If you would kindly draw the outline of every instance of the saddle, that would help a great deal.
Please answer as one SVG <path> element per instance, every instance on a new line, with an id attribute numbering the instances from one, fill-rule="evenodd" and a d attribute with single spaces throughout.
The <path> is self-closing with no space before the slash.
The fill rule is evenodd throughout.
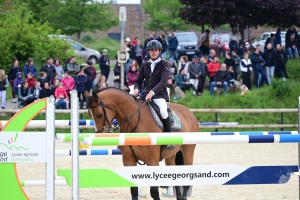
<path id="1" fill-rule="evenodd" d="M 163 130 L 164 130 L 163 124 L 162 122 L 162 118 L 160 112 L 159 106 L 154 103 L 153 101 L 149 101 L 148 103 L 149 109 L 150 107 L 151 114 L 157 126 Z M 173 131 L 183 130 L 182 129 L 182 124 L 180 119 L 176 113 L 168 107 L 168 112 L 171 122 L 171 127 Z"/>

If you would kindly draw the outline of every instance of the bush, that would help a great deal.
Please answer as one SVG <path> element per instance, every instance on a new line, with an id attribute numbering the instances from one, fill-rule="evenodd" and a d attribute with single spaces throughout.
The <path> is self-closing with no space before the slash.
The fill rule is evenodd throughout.
<path id="1" fill-rule="evenodd" d="M 272 82 L 272 88 L 274 93 L 276 97 L 286 97 L 290 95 L 291 90 L 290 86 L 288 82 L 285 82 L 280 79 L 276 80 L 275 78 Z"/>
<path id="2" fill-rule="evenodd" d="M 96 41 L 96 39 L 89 35 L 86 35 L 82 37 L 80 41 L 82 42 L 80 43 L 88 43 L 89 44 Z"/>

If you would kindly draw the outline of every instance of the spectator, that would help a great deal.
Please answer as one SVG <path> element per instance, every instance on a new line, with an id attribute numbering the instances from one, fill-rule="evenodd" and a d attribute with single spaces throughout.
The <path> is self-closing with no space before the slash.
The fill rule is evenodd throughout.
<path id="1" fill-rule="evenodd" d="M 233 66 L 229 66 L 231 67 L 228 67 L 229 77 L 230 77 L 229 80 L 229 85 L 232 90 L 233 93 L 237 92 L 236 91 L 235 78 L 235 74 Z"/>
<path id="2" fill-rule="evenodd" d="M 200 67 L 200 74 L 198 78 L 199 80 L 198 86 L 197 87 L 198 95 L 202 95 L 203 94 L 203 90 L 205 85 L 205 81 L 207 73 L 207 63 L 205 62 L 205 58 L 203 54 L 201 55 L 200 56 L 200 63 L 199 61 Z"/>
<path id="3" fill-rule="evenodd" d="M 224 62 L 226 65 L 228 69 L 230 66 L 235 67 L 235 62 L 233 58 L 232 60 L 232 54 L 228 52 L 227 54 L 226 52 L 226 58 Z"/>
<path id="4" fill-rule="evenodd" d="M 53 65 L 53 59 L 51 58 L 47 58 L 47 61 L 45 65 L 43 66 L 42 67 L 40 71 L 41 72 L 45 72 L 46 74 L 47 79 L 50 85 L 52 85 L 53 81 L 54 74 L 56 74 L 56 71 L 54 66 Z"/>
<path id="5" fill-rule="evenodd" d="M 283 78 L 283 82 L 284 80 L 285 82 L 287 77 L 288 79 L 288 75 L 286 69 L 286 63 L 288 62 L 288 58 L 286 52 L 282 50 L 282 47 L 279 43 L 276 47 L 277 51 L 276 52 L 276 66 L 277 64 L 276 69 L 278 78 Z M 283 73 L 285 77 L 283 77 L 282 73 Z"/>
<path id="6" fill-rule="evenodd" d="M 172 84 L 175 84 L 175 77 L 177 74 L 177 68 L 174 62 L 174 59 L 173 58 L 169 58 L 170 72 L 170 76 L 172 80 Z"/>
<path id="7" fill-rule="evenodd" d="M 274 76 L 275 67 L 276 63 L 276 57 L 274 49 L 271 43 L 269 43 L 268 42 L 267 47 L 263 54 L 263 57 L 265 61 L 265 67 L 268 80 L 268 81 L 271 85 L 271 78 L 275 77 Z"/>
<path id="8" fill-rule="evenodd" d="M 71 92 L 75 87 L 75 82 L 73 78 L 69 75 L 69 72 L 65 72 L 64 78 L 63 76 L 61 83 L 62 82 L 65 88 L 67 93 L 70 94 L 70 90 Z"/>
<path id="9" fill-rule="evenodd" d="M 87 78 L 87 77 L 85 73 L 81 70 L 77 76 L 76 79 L 75 83 L 76 85 L 76 89 L 78 93 L 79 102 L 81 102 L 81 98 L 82 98 L 83 106 L 83 108 L 86 108 L 86 99 L 84 93 L 85 88 L 86 90 Z"/>
<path id="10" fill-rule="evenodd" d="M 13 62 L 13 66 L 9 69 L 8 74 L 8 78 L 10 82 L 12 89 L 12 96 L 13 98 L 12 103 L 17 103 L 17 99 L 15 94 L 17 94 L 17 84 L 15 87 L 14 82 L 15 78 L 16 79 L 18 71 L 19 72 L 21 72 L 21 77 L 22 75 L 22 71 L 19 66 L 18 60 L 16 58 Z"/>
<path id="11" fill-rule="evenodd" d="M 133 51 L 134 59 L 138 64 L 140 66 L 141 66 L 143 59 L 144 55 L 143 54 L 143 49 L 144 49 L 142 45 L 141 46 L 141 41 L 139 40 L 138 39 L 135 47 L 133 47 Z"/>
<path id="12" fill-rule="evenodd" d="M 298 33 L 296 29 L 292 24 L 289 29 L 286 31 L 285 40 L 285 41 L 289 40 L 291 35 L 294 34 L 296 39 L 297 37 L 298 39 Z"/>
<path id="13" fill-rule="evenodd" d="M 256 49 L 258 49 L 258 54 L 261 56 L 263 56 L 263 54 L 261 50 L 262 46 L 259 44 L 257 44 Z"/>
<path id="14" fill-rule="evenodd" d="M 120 84 L 121 72 L 121 63 L 116 62 L 116 64 L 114 68 L 114 87 L 119 88 L 120 88 Z M 124 78 L 124 84 L 126 80 L 126 79 L 125 75 Z M 95 86 L 94 89 L 96 86 L 95 84 Z"/>
<path id="15" fill-rule="evenodd" d="M 188 81 L 187 76 L 186 76 L 184 68 L 183 68 L 179 70 L 179 74 L 178 75 L 177 74 L 175 78 L 176 82 L 176 85 L 184 92 L 186 92 L 188 90 L 193 89 L 194 92 L 197 93 L 197 91 L 194 85 L 189 82 Z"/>
<path id="16" fill-rule="evenodd" d="M 92 76 L 92 72 L 90 68 L 90 65 L 89 65 L 85 63 L 84 62 L 81 66 L 81 70 L 84 71 L 85 75 L 86 73 L 87 81 L 86 86 L 85 90 L 87 90 L 90 94 L 90 92 L 92 89 L 92 83 L 93 81 Z"/>
<path id="17" fill-rule="evenodd" d="M 41 89 L 40 94 L 40 99 L 45 98 L 54 98 L 54 91 L 52 87 L 51 88 L 49 82 L 45 82 L 44 84 L 44 88 Z"/>
<path id="18" fill-rule="evenodd" d="M 27 82 L 23 82 L 21 86 L 20 84 L 18 87 L 18 102 L 19 106 L 22 105 L 24 107 L 31 103 L 31 99 L 30 90 L 28 86 L 28 83 Z"/>
<path id="19" fill-rule="evenodd" d="M 132 63 L 132 59 L 133 55 L 132 57 L 133 52 L 132 47 L 130 44 L 130 38 L 126 38 L 125 40 L 125 44 L 123 48 L 123 50 L 124 50 L 129 54 L 129 58 L 125 64 L 124 65 L 125 72 L 125 76 L 126 78 L 129 71 L 130 65 Z M 106 76 L 106 79 L 108 79 L 108 76 Z"/>
<path id="20" fill-rule="evenodd" d="M 273 48 L 275 49 L 278 43 L 279 44 L 281 45 L 281 30 L 282 29 L 278 28 L 275 35 L 274 45 Z"/>
<path id="21" fill-rule="evenodd" d="M 251 63 L 252 62 L 255 75 L 255 83 L 257 88 L 259 88 L 261 85 L 261 79 L 263 79 L 268 85 L 269 83 L 269 82 L 267 78 L 266 74 L 264 70 L 265 61 L 261 55 L 260 56 L 259 51 L 260 50 L 256 49 L 253 54 L 251 59 Z"/>
<path id="22" fill-rule="evenodd" d="M 134 47 L 136 46 L 138 38 L 138 36 L 135 36 L 133 40 L 131 42 L 131 46 Z"/>
<path id="23" fill-rule="evenodd" d="M 53 83 L 52 89 L 53 87 L 54 92 L 54 94 L 56 90 L 59 86 L 61 82 L 57 79 L 57 81 L 56 79 Z"/>
<path id="24" fill-rule="evenodd" d="M 220 68 L 219 59 L 216 57 L 214 57 L 213 61 L 208 64 L 207 69 L 208 75 L 210 79 L 210 83 L 212 83 L 214 81 L 214 77 L 216 73 Z"/>
<path id="25" fill-rule="evenodd" d="M 1 106 L 2 110 L 6 109 L 5 108 L 6 94 L 6 89 L 9 85 L 9 83 L 8 79 L 5 74 L 5 71 L 2 69 L 0 69 L 0 90 Z M 2 113 L 1 116 L 4 116 L 4 113 Z"/>
<path id="26" fill-rule="evenodd" d="M 252 87 L 251 81 L 251 77 L 252 65 L 250 58 L 249 60 L 249 54 L 246 52 L 245 52 L 242 61 L 241 59 L 240 68 L 241 73 L 242 71 L 242 76 L 243 84 L 245 84 L 250 91 Z"/>
<path id="27" fill-rule="evenodd" d="M 40 83 L 41 82 L 37 81 L 36 80 L 35 85 L 31 90 L 31 92 L 33 99 L 33 101 L 38 100 L 40 97 L 41 92 L 42 88 L 40 87 Z"/>
<path id="28" fill-rule="evenodd" d="M 92 81 L 93 79 L 92 84 L 92 88 L 93 88 L 95 84 L 94 80 L 96 79 L 96 70 L 94 66 L 93 67 L 93 63 L 92 60 L 88 60 L 87 63 L 90 67 L 90 68 L 92 75 Z"/>
<path id="29" fill-rule="evenodd" d="M 186 74 L 188 79 L 189 79 L 188 66 L 189 66 L 188 57 L 186 56 L 182 56 L 180 57 L 179 70 L 182 69 L 186 70 L 185 71 L 185 75 Z"/>
<path id="30" fill-rule="evenodd" d="M 220 88 L 221 86 L 224 90 L 224 94 L 228 93 L 227 92 L 228 86 L 228 82 L 230 78 L 229 72 L 226 69 L 226 64 L 222 64 L 220 68 L 216 73 L 214 77 L 214 81 L 211 83 L 210 88 L 210 94 L 213 95 L 215 87 Z"/>
<path id="31" fill-rule="evenodd" d="M 158 36 L 157 35 L 157 31 L 153 31 L 152 34 L 152 40 L 156 40 L 159 41 L 162 45 L 162 39 Z"/>
<path id="32" fill-rule="evenodd" d="M 49 82 L 46 76 L 46 73 L 44 72 L 40 72 L 39 75 L 38 81 L 40 82 L 41 88 L 44 88 L 44 84 L 47 82 Z"/>
<path id="33" fill-rule="evenodd" d="M 33 77 L 36 78 L 37 74 L 38 71 L 37 71 L 36 67 L 35 67 L 32 59 L 30 57 L 27 61 L 27 62 L 24 67 L 24 76 L 27 77 L 27 75 L 30 71 L 31 72 Z"/>
<path id="34" fill-rule="evenodd" d="M 287 41 L 286 39 L 286 52 L 289 56 L 289 59 L 294 59 L 298 58 L 297 40 L 295 37 L 296 36 L 292 33 L 291 32 L 290 37 Z"/>
<path id="35" fill-rule="evenodd" d="M 103 53 L 99 60 L 100 72 L 101 70 L 101 75 L 104 75 L 106 78 L 107 80 L 109 75 L 110 69 L 110 61 L 107 55 L 107 50 L 105 49 L 104 48 Z"/>
<path id="36" fill-rule="evenodd" d="M 18 91 L 18 87 L 19 89 L 22 85 L 24 81 L 22 77 L 22 72 L 17 72 L 17 76 L 14 81 L 14 85 L 13 83 L 14 87 L 14 92 L 15 94 L 19 94 Z"/>
<path id="37" fill-rule="evenodd" d="M 151 35 L 153 34 L 148 34 L 147 38 L 144 43 L 144 53 L 145 57 L 146 57 L 148 53 L 147 52 L 146 45 L 147 47 L 148 42 L 150 42 L 151 41 L 153 36 Z"/>
<path id="38" fill-rule="evenodd" d="M 139 71 L 140 67 L 140 66 L 136 60 L 133 60 L 130 66 L 130 67 L 135 66 L 136 67 L 136 71 Z"/>
<path id="39" fill-rule="evenodd" d="M 64 70 L 64 72 L 68 71 L 67 66 L 69 64 L 72 57 L 69 57 L 71 58 L 67 58 L 65 61 Z"/>
<path id="40" fill-rule="evenodd" d="M 63 83 L 59 83 L 59 87 L 55 90 L 54 94 L 56 101 L 55 99 L 55 104 L 57 109 L 61 108 L 62 109 L 68 109 L 68 103 L 69 105 L 68 99 L 69 99 L 68 97 L 68 93 L 67 93 L 65 88 L 64 87 Z"/>
<path id="41" fill-rule="evenodd" d="M 28 72 L 27 77 L 25 80 L 28 84 L 29 89 L 33 88 L 36 81 L 36 80 L 33 76 L 32 72 Z"/>
<path id="42" fill-rule="evenodd" d="M 54 82 L 58 80 L 60 83 L 61 79 L 60 81 L 58 74 L 54 74 L 53 80 L 53 84 L 54 86 Z"/>
<path id="43" fill-rule="evenodd" d="M 195 88 L 199 87 L 198 86 L 199 81 L 199 77 L 201 74 L 201 67 L 199 61 L 199 57 L 196 55 L 194 55 L 192 59 L 192 63 L 191 61 L 189 64 L 188 70 L 190 75 L 190 79 L 189 82 L 194 85 Z M 193 92 L 194 95 L 198 94 L 194 92 Z"/>
<path id="44" fill-rule="evenodd" d="M 200 35 L 197 43 L 197 46 L 203 55 L 208 55 L 209 53 L 209 46 L 210 48 L 209 38 L 210 30 L 206 29 L 208 30 L 204 30 L 206 31 Z"/>
<path id="45" fill-rule="evenodd" d="M 61 82 L 62 78 L 63 74 L 64 74 L 64 70 L 62 66 L 61 67 L 61 63 L 59 59 L 57 58 L 55 58 L 54 61 L 54 65 L 56 72 L 57 76 L 58 74 L 58 78 Z"/>
<path id="46" fill-rule="evenodd" d="M 76 57 L 74 56 L 72 56 L 69 63 L 67 65 L 67 70 L 70 76 L 74 79 L 76 79 L 77 76 L 80 71 L 80 67 L 78 63 L 76 61 Z"/>
<path id="47" fill-rule="evenodd" d="M 207 57 L 207 64 L 210 64 L 208 63 L 213 62 L 213 60 L 216 54 L 215 50 L 211 49 L 210 48 L 209 55 Z"/>
<path id="48" fill-rule="evenodd" d="M 235 49 L 232 53 L 232 57 L 235 62 L 234 68 L 233 69 L 235 73 L 235 80 L 239 80 L 240 76 L 239 78 L 240 70 L 240 64 L 241 60 L 239 56 L 238 57 L 237 52 Z"/>
<path id="49" fill-rule="evenodd" d="M 103 75 L 101 75 L 96 84 L 93 90 L 94 93 L 96 93 L 102 89 L 103 88 L 108 87 L 105 76 Z"/>
<path id="50" fill-rule="evenodd" d="M 169 44 L 168 48 L 169 52 L 169 56 L 174 58 L 176 60 L 177 66 L 178 64 L 178 58 L 177 53 L 178 41 L 176 36 L 175 36 L 173 31 L 169 34 L 168 38 L 168 42 Z"/>
<path id="51" fill-rule="evenodd" d="M 242 49 L 240 48 L 241 44 L 240 45 L 241 36 L 240 31 L 239 33 L 237 25 L 233 25 L 231 31 L 229 32 L 230 40 L 229 44 L 230 52 L 231 54 L 233 50 L 235 50 L 239 53 L 237 54 L 240 55 L 242 54 Z"/>
<path id="52" fill-rule="evenodd" d="M 165 59 L 168 48 L 168 44 L 166 40 L 164 35 L 162 34 L 161 33 L 160 37 L 162 41 L 162 51 L 160 56 Z"/>
<path id="53" fill-rule="evenodd" d="M 138 70 L 137 72 L 136 66 L 132 65 L 134 66 L 131 66 L 127 76 L 128 78 L 128 87 L 134 85 L 134 84 L 136 80 L 138 75 Z"/>
<path id="54" fill-rule="evenodd" d="M 276 34 L 271 33 L 270 37 L 268 38 L 267 39 L 265 43 L 264 50 L 265 51 L 267 51 L 267 46 L 270 42 L 274 51 L 275 49 L 274 50 L 275 45 L 274 47 L 275 42 Z"/>

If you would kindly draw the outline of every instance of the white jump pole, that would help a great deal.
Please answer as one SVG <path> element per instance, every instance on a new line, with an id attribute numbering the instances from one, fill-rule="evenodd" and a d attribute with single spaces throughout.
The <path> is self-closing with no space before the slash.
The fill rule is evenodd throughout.
<path id="1" fill-rule="evenodd" d="M 72 199 L 75 200 L 79 200 L 79 154 L 77 153 L 73 153 L 72 156 Z M 77 91 L 72 89 L 71 94 L 71 120 L 74 122 L 78 122 L 79 118 L 79 114 L 78 109 L 79 111 L 78 100 Z M 73 123 L 71 124 L 72 144 L 72 152 L 79 152 L 79 124 L 77 123 Z"/>
<path id="2" fill-rule="evenodd" d="M 55 115 L 54 98 L 47 98 L 47 102 L 46 117 L 47 120 L 46 125 L 46 141 L 47 139 L 46 146 L 47 150 L 46 165 L 46 198 L 47 200 L 51 200 L 55 199 L 55 148 Z"/>

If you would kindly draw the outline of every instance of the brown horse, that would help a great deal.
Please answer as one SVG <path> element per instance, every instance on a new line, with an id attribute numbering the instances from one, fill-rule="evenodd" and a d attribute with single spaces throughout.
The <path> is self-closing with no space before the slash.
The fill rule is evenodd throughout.
<path id="1" fill-rule="evenodd" d="M 115 118 L 119 123 L 121 133 L 132 132 L 162 132 L 162 130 L 157 126 L 152 117 L 150 111 L 149 106 L 145 104 L 145 101 L 139 101 L 137 102 L 135 98 L 124 91 L 116 88 L 106 88 L 97 93 L 93 93 L 91 97 L 86 91 L 85 94 L 88 100 L 87 106 L 89 115 L 94 119 L 96 132 L 110 132 L 112 129 L 111 121 Z M 194 150 L 196 145 L 176 145 L 175 149 L 167 151 L 160 151 L 160 146 L 156 145 L 152 145 L 148 146 L 119 146 L 119 148 L 122 153 L 123 162 L 124 166 L 136 166 L 139 159 L 149 166 L 159 166 L 160 155 L 165 159 L 166 165 L 175 165 L 175 157 L 180 148 L 182 152 L 184 165 L 193 165 Z M 193 113 L 183 105 L 170 103 L 169 106 L 179 117 L 182 123 L 182 128 L 181 132 L 199 132 L 199 125 L 197 120 Z M 190 186 L 184 186 L 183 194 L 180 194 L 180 190 L 179 186 L 176 186 L 176 190 L 177 200 L 185 200 Z M 158 187 L 151 187 L 150 189 L 151 197 L 155 200 L 159 200 L 159 194 Z M 132 200 L 138 200 L 138 188 L 134 187 L 131 190 Z"/>

